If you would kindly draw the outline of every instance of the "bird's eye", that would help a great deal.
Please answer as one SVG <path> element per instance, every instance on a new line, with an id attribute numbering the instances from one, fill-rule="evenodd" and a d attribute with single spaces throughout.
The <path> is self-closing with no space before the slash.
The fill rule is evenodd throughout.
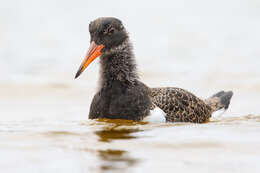
<path id="1" fill-rule="evenodd" d="M 103 34 L 106 35 L 104 34 L 109 34 L 109 35 L 114 33 L 115 29 L 113 26 L 110 25 L 103 30 L 102 31 Z"/>
<path id="2" fill-rule="evenodd" d="M 112 27 L 110 28 L 109 29 L 109 33 L 112 33 L 110 34 L 114 33 L 115 29 Z"/>

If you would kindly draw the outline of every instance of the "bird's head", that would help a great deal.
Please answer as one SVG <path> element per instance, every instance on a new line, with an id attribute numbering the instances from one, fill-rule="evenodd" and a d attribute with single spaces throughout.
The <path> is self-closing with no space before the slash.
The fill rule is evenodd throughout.
<path id="1" fill-rule="evenodd" d="M 86 55 L 75 77 L 76 78 L 85 70 L 90 63 L 102 54 L 109 52 L 109 51 L 123 43 L 128 37 L 128 35 L 122 23 L 119 19 L 111 17 L 102 17 L 90 22 L 89 27 L 89 31 L 91 39 L 90 41 L 90 45 Z"/>

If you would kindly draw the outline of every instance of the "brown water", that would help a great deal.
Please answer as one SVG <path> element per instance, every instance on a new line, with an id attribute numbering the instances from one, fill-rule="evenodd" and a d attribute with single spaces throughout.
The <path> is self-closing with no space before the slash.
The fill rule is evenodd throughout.
<path id="1" fill-rule="evenodd" d="M 201 124 L 179 123 L 150 123 L 116 120 L 87 120 L 90 98 L 86 97 L 93 91 L 91 89 L 70 87 L 65 85 L 55 85 L 53 86 L 27 86 L 21 87 L 1 86 L 1 100 L 0 142 L 0 168 L 6 173 L 24 172 L 28 173 L 43 172 L 73 172 L 77 173 L 94 172 L 142 172 L 146 171 L 155 172 L 259 172 L 260 150 L 260 115 L 244 115 L 234 116 L 227 112 L 224 116 L 212 118 L 209 123 Z M 235 105 L 231 105 L 230 109 L 238 109 Z"/>

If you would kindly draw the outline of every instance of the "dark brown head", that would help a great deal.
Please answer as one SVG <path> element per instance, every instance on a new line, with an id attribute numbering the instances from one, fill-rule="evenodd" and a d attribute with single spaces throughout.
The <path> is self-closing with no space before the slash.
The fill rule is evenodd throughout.
<path id="1" fill-rule="evenodd" d="M 89 30 L 91 38 L 90 43 L 91 43 L 87 53 L 75 77 L 76 78 L 81 74 L 92 61 L 102 54 L 108 52 L 115 47 L 116 47 L 123 43 L 128 37 L 128 35 L 122 23 L 119 19 L 111 17 L 102 17 L 90 22 L 89 26 Z"/>

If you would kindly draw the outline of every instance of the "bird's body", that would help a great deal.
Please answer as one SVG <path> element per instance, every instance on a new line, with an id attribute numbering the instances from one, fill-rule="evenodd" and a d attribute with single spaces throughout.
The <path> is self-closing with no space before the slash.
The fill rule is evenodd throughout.
<path id="1" fill-rule="evenodd" d="M 171 87 L 167 87 L 165 88 L 152 88 L 151 91 L 151 98 L 154 104 L 158 106 L 160 108 L 167 114 L 166 119 L 166 121 L 175 122 L 193 122 L 200 123 L 205 122 L 210 118 L 213 111 L 213 109 L 202 100 L 191 93 L 183 89 Z"/>
<path id="2" fill-rule="evenodd" d="M 188 122 L 201 123 L 205 122 L 210 118 L 212 113 L 217 110 L 223 108 L 227 109 L 233 93 L 231 92 L 220 92 L 205 100 L 200 99 L 188 91 L 178 88 L 173 87 L 157 88 L 150 88 L 139 80 L 134 56 L 132 46 L 129 40 L 128 35 L 121 22 L 115 18 L 99 18 L 91 23 L 89 28 L 91 36 L 91 46 L 84 61 L 81 66 L 76 76 L 79 76 L 86 66 L 92 62 L 97 56 L 101 55 L 100 59 L 101 67 L 99 88 L 92 101 L 89 114 L 90 119 L 102 118 L 123 119 L 139 121 L 146 120 L 153 120 L 172 122 Z M 156 118 L 152 117 L 153 112 L 157 112 Z M 159 111 L 162 117 L 158 116 Z"/>

